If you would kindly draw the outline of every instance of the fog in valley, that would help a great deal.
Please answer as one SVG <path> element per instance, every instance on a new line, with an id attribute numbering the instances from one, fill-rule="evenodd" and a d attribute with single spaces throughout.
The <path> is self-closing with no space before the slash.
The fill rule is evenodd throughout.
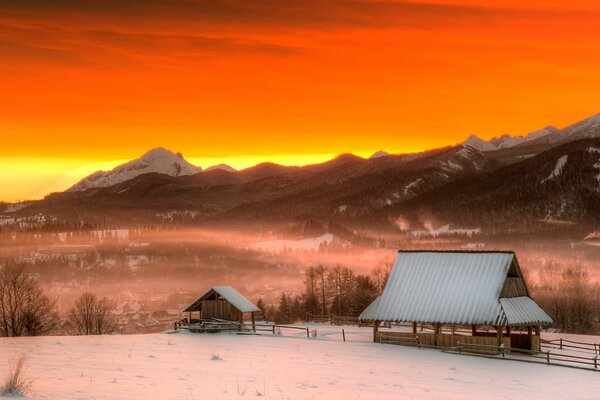
<path id="1" fill-rule="evenodd" d="M 308 222 L 297 227 L 283 227 L 277 230 L 264 231 L 250 229 L 228 230 L 156 227 L 58 231 L 32 230 L 5 230 L 0 233 L 0 263 L 4 266 L 19 266 L 27 273 L 36 277 L 47 295 L 56 301 L 56 311 L 64 318 L 82 293 L 89 292 L 109 299 L 122 333 L 158 331 L 168 328 L 181 316 L 180 311 L 211 285 L 231 285 L 253 301 L 276 308 L 283 293 L 297 299 L 303 299 L 308 269 L 322 265 L 327 270 L 341 267 L 372 280 L 377 288 L 381 286 L 380 276 L 388 274 L 398 249 L 515 250 L 529 284 L 533 288 L 543 284 L 550 271 L 565 268 L 578 268 L 592 285 L 600 279 L 600 248 L 591 243 L 562 239 L 547 239 L 521 238 L 511 241 L 511 235 L 485 237 L 475 232 L 466 232 L 416 236 L 406 233 L 387 234 L 354 231 L 335 235 L 319 224 Z M 334 309 L 319 308 L 324 313 L 336 313 Z M 362 310 L 343 310 L 355 314 Z"/>

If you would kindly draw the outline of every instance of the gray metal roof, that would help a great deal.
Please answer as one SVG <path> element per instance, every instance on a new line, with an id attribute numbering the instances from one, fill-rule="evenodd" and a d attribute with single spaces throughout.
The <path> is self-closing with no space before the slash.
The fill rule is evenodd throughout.
<path id="1" fill-rule="evenodd" d="M 360 315 L 359 319 L 402 322 L 415 321 L 429 323 L 495 325 L 507 323 L 513 326 L 512 320 L 515 316 L 514 307 L 507 313 L 503 312 L 499 297 L 510 267 L 516 260 L 513 252 L 420 251 L 399 251 L 385 288 L 380 298 Z M 536 317 L 530 322 L 545 321 L 548 316 L 536 305 L 543 314 L 537 315 L 533 307 L 528 308 L 530 317 Z"/>
<path id="2" fill-rule="evenodd" d="M 533 324 L 545 324 L 554 322 L 552 318 L 533 300 L 529 297 L 523 296 L 524 297 L 504 298 L 499 298 L 506 321 L 503 325 L 515 326 Z"/>
<path id="3" fill-rule="evenodd" d="M 200 310 L 202 302 L 213 293 L 216 292 L 222 297 L 230 303 L 237 309 L 242 312 L 257 312 L 261 311 L 259 308 L 236 290 L 230 286 L 213 286 L 205 292 L 186 308 L 183 312 L 198 311 Z"/>

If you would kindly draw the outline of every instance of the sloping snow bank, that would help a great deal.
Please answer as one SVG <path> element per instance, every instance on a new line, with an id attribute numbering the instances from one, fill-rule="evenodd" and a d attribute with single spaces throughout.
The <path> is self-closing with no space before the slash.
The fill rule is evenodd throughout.
<path id="1" fill-rule="evenodd" d="M 5 369 L 7 359 L 24 353 L 28 359 L 30 376 L 34 378 L 32 397 L 42 399 L 234 399 L 242 398 L 295 399 L 494 399 L 598 399 L 598 372 L 457 355 L 400 346 L 377 344 L 366 341 L 370 335 L 370 328 L 350 328 L 347 337 L 348 342 L 343 342 L 334 333 L 320 332 L 317 338 L 270 336 L 242 336 L 230 334 L 191 334 L 76 337 L 0 338 L 0 371 Z"/>

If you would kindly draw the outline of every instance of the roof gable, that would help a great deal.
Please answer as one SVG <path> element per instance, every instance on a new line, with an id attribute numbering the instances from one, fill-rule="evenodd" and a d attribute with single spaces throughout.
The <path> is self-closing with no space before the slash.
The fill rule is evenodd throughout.
<path id="1" fill-rule="evenodd" d="M 530 298 L 516 257 L 513 252 L 491 251 L 399 251 L 384 291 L 381 296 L 361 313 L 359 320 L 372 320 L 405 322 L 410 321 L 466 325 L 503 325 L 516 326 L 525 323 L 553 322 L 551 318 Z M 508 297 L 516 299 L 502 303 L 501 300 Z"/>
<path id="2" fill-rule="evenodd" d="M 201 307 L 202 302 L 214 293 L 216 293 L 230 303 L 237 309 L 242 312 L 257 312 L 261 311 L 259 308 L 236 290 L 230 286 L 214 286 L 210 288 L 200 296 L 183 311 L 186 312 L 199 311 Z"/>
<path id="3" fill-rule="evenodd" d="M 506 276 L 515 256 L 513 252 L 451 252 L 429 251 L 399 251 L 391 273 L 383 293 L 375 311 L 363 317 L 375 316 L 380 320 L 434 322 L 461 324 L 494 324 L 501 310 L 498 298 Z"/>

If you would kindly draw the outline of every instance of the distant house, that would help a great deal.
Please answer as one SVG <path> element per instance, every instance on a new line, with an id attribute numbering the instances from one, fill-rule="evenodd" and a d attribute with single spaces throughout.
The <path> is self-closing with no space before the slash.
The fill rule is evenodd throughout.
<path id="1" fill-rule="evenodd" d="M 193 322 L 194 312 L 200 320 L 218 319 L 221 320 L 243 322 L 244 314 L 248 313 L 251 315 L 253 326 L 255 322 L 255 313 L 260 312 L 259 308 L 236 290 L 229 286 L 213 286 L 206 291 L 183 310 L 183 314 L 187 313 L 189 317 L 189 322 Z"/>
<path id="2" fill-rule="evenodd" d="M 441 347 L 455 347 L 460 343 L 466 346 L 479 347 L 504 345 L 505 348 L 520 348 L 539 350 L 541 325 L 553 323 L 553 319 L 531 298 L 514 252 L 488 251 L 399 251 L 383 293 L 359 317 L 359 321 L 374 321 L 374 341 L 403 344 L 417 344 Z M 412 332 L 387 331 L 379 329 L 382 322 L 412 322 Z M 432 326 L 432 331 L 417 331 L 417 324 Z"/>

